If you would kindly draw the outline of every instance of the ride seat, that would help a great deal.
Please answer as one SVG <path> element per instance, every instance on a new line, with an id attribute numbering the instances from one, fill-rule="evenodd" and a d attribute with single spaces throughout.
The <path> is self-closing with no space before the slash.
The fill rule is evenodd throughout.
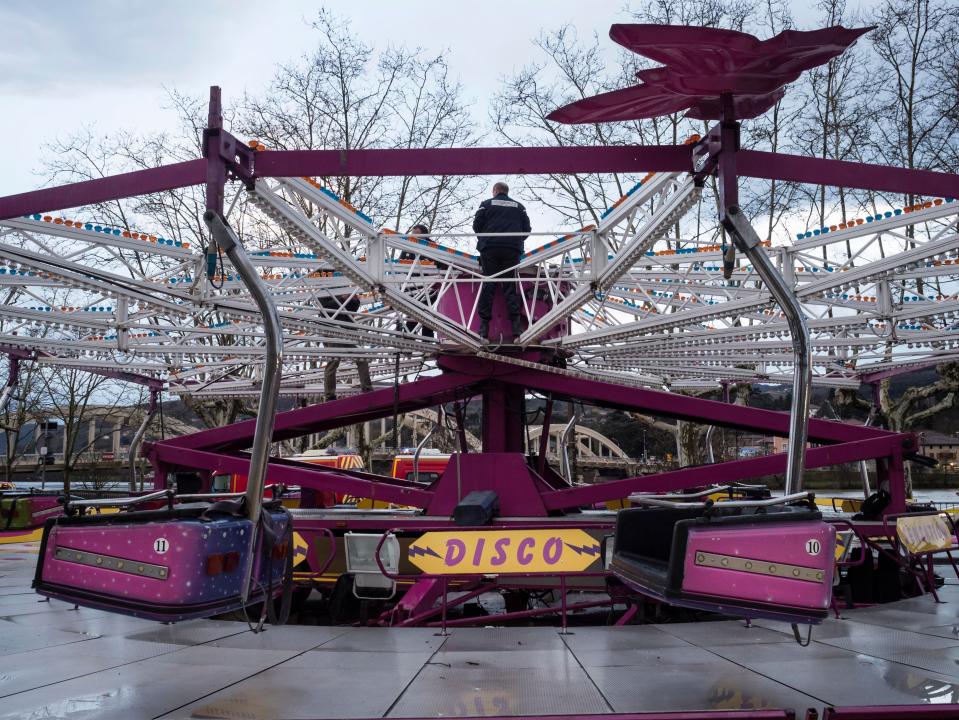
<path id="1" fill-rule="evenodd" d="M 761 524 L 783 524 L 784 529 L 805 521 L 822 525 L 820 512 L 801 506 L 732 507 L 725 508 L 718 504 L 708 508 L 680 508 L 658 507 L 623 510 L 618 514 L 613 558 L 609 569 L 626 584 L 642 593 L 676 604 L 728 611 L 732 605 L 758 607 L 765 604 L 759 599 L 741 598 L 705 595 L 700 592 L 691 592 L 686 574 L 690 568 L 690 536 L 697 533 L 699 547 L 694 554 L 702 552 L 702 533 L 706 530 L 709 537 L 728 536 L 730 532 L 737 534 Z M 802 608 L 797 608 L 799 617 L 807 614 Z M 816 615 L 822 614 L 818 607 L 810 610 Z M 768 533 L 771 538 L 777 531 L 771 527 Z M 767 551 L 777 554 L 773 544 Z M 754 538 L 752 546 L 755 553 L 756 547 Z"/>

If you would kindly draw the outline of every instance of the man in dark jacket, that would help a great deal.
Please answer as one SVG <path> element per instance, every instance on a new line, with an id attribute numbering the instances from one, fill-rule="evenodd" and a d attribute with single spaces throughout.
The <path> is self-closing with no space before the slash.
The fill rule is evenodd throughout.
<path id="1" fill-rule="evenodd" d="M 319 298 L 319 305 L 330 312 L 330 316 L 335 315 L 335 319 L 348 323 L 354 323 L 353 313 L 357 312 L 360 307 L 360 300 L 354 295 L 347 296 L 327 296 Z M 340 357 L 334 356 L 327 361 L 324 368 L 324 395 L 326 401 L 336 400 L 337 372 L 341 362 Z M 373 391 L 368 360 L 359 355 L 355 360 L 360 383 L 360 389 L 362 393 Z M 354 346 L 348 341 L 329 341 L 324 344 L 331 348 L 348 348 Z"/>
<path id="2" fill-rule="evenodd" d="M 485 276 L 496 275 L 517 265 L 524 251 L 524 242 L 532 228 L 524 206 L 508 196 L 509 188 L 505 182 L 497 182 L 493 187 L 493 197 L 482 202 L 474 217 L 473 230 L 477 234 L 481 269 Z M 497 286 L 501 284 L 511 322 L 514 339 L 521 334 L 521 309 L 513 272 L 498 277 L 506 282 L 485 282 L 481 291 L 478 306 L 478 313 L 481 319 L 480 334 L 488 339 L 492 308 Z M 512 235 L 483 235 L 489 233 L 523 233 Z"/>

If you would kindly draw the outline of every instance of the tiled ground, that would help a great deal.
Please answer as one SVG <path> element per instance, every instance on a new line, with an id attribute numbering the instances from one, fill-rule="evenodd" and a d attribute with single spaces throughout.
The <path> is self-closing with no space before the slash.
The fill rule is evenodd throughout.
<path id="1" fill-rule="evenodd" d="M 34 547 L 0 545 L 0 718 L 166 718 L 222 718 L 267 719 L 603 713 L 708 709 L 797 708 L 866 704 L 959 703 L 959 585 L 951 584 L 940 593 L 947 603 L 937 606 L 929 596 L 878 608 L 848 612 L 843 620 L 830 620 L 813 631 L 814 642 L 807 648 L 797 646 L 787 625 L 760 622 L 750 629 L 737 622 L 576 629 L 567 635 L 545 628 L 460 628 L 443 637 L 431 629 L 341 628 L 304 626 L 273 628 L 255 636 L 240 622 L 197 621 L 167 626 L 40 600 L 29 588 L 35 560 Z"/>

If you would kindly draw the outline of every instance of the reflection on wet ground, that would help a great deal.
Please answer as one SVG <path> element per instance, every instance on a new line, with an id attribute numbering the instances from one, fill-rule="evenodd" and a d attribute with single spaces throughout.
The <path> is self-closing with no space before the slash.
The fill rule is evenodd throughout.
<path id="1" fill-rule="evenodd" d="M 0 550 L 0 718 L 245 718 L 398 717 L 575 714 L 648 711 L 794 709 L 840 705 L 959 703 L 959 586 L 954 581 L 941 590 L 943 605 L 926 596 L 880 607 L 844 612 L 844 620 L 829 620 L 813 632 L 814 641 L 807 649 L 796 646 L 789 626 L 762 621 L 749 628 L 739 621 L 616 628 L 578 626 L 567 636 L 552 628 L 457 628 L 444 637 L 435 630 L 303 626 L 275 628 L 254 636 L 243 623 L 205 620 L 166 626 L 40 600 L 29 588 L 35 559 L 33 548 L 9 546 Z"/>

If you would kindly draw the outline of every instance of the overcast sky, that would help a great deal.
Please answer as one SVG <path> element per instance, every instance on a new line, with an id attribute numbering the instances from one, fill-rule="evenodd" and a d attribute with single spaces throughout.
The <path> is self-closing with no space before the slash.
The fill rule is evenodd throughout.
<path id="1" fill-rule="evenodd" d="M 167 87 L 202 95 L 211 84 L 221 85 L 226 102 L 248 90 L 256 93 L 266 85 L 278 64 L 306 53 L 314 40 L 308 23 L 321 4 L 352 20 L 355 31 L 378 48 L 393 43 L 439 50 L 445 48 L 453 74 L 461 80 L 480 120 L 485 118 L 488 101 L 500 78 L 525 64 L 532 54 L 531 40 L 541 31 L 570 22 L 583 36 L 595 32 L 604 38 L 611 23 L 630 19 L 623 0 L 523 0 L 519 2 L 440 2 L 425 0 L 327 0 L 323 3 L 288 0 L 267 3 L 248 0 L 143 0 L 4 0 L 0 7 L 0 122 L 4 156 L 0 196 L 32 189 L 41 184 L 36 174 L 44 143 L 90 125 L 106 135 L 119 127 L 141 132 L 174 128 L 174 114 L 165 108 Z M 793 7 L 801 20 L 812 11 Z"/>

